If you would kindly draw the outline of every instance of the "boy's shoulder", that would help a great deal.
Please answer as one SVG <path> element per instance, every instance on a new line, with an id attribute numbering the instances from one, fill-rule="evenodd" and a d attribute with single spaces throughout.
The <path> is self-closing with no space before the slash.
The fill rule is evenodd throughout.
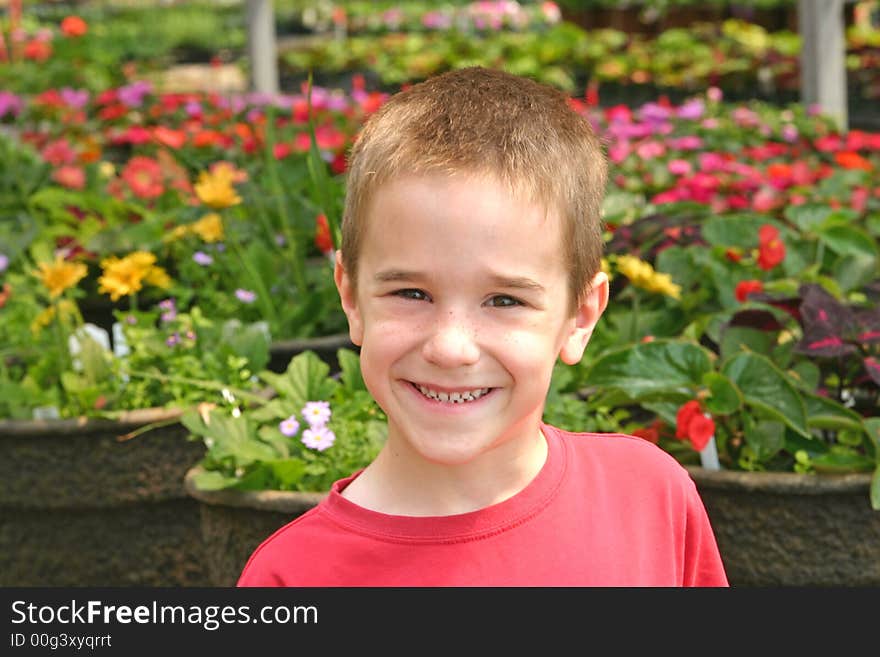
<path id="1" fill-rule="evenodd" d="M 652 473 L 663 478 L 681 479 L 690 482 L 690 475 L 680 462 L 669 453 L 650 441 L 639 437 L 621 433 L 578 432 L 564 430 L 545 423 L 542 428 L 553 433 L 566 446 L 576 463 L 586 462 L 591 467 L 600 467 L 604 472 L 639 473 L 640 478 Z"/>

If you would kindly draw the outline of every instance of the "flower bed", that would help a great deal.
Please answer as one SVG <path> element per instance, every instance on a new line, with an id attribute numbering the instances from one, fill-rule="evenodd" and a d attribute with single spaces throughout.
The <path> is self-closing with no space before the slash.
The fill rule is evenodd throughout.
<path id="1" fill-rule="evenodd" d="M 564 428 L 631 431 L 659 443 L 686 463 L 697 463 L 713 448 L 723 468 L 801 472 L 877 470 L 878 236 L 880 232 L 880 135 L 856 130 L 840 135 L 831 122 L 807 108 L 725 101 L 722 90 L 712 87 L 677 104 L 665 98 L 636 107 L 601 107 L 595 88 L 570 103 L 592 121 L 604 139 L 613 168 L 604 213 L 607 226 L 606 267 L 612 279 L 612 301 L 581 366 L 557 370 L 546 417 Z M 214 349 L 199 349 L 203 334 L 229 339 L 220 326 L 235 319 L 253 326 L 251 337 L 300 338 L 345 332 L 327 256 L 337 239 L 345 170 L 344 154 L 364 119 L 387 97 L 354 75 L 350 92 L 316 87 L 274 99 L 210 94 L 162 94 L 142 79 L 98 91 L 64 86 L 26 97 L 4 92 L 0 119 L 13 136 L 0 139 L 4 170 L 16 173 L 0 181 L 0 201 L 10 221 L 1 228 L 4 359 L 0 383 L 24 413 L 34 410 L 22 402 L 60 385 L 70 404 L 66 413 L 100 412 L 111 398 L 98 383 L 104 360 L 77 371 L 63 338 L 81 324 L 79 310 L 100 299 L 122 325 L 151 376 L 115 390 L 142 390 L 141 403 L 169 391 L 190 402 L 215 397 L 224 384 L 246 395 L 264 361 L 241 343 L 218 361 Z M 198 370 L 219 382 L 217 389 L 190 387 Z M 117 382 L 138 377 L 132 368 L 117 371 Z M 226 413 L 242 406 L 225 398 Z"/>

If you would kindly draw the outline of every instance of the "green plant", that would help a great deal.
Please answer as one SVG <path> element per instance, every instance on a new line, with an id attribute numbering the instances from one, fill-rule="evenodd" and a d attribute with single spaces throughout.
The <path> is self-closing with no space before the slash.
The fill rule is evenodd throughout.
<path id="1" fill-rule="evenodd" d="M 245 407 L 218 408 L 207 405 L 184 414 L 182 421 L 189 430 L 205 442 L 207 453 L 201 464 L 203 469 L 195 480 L 197 487 L 207 489 L 326 491 L 333 482 L 367 465 L 379 451 L 387 433 L 387 423 L 384 415 L 366 389 L 361 377 L 358 357 L 353 351 L 342 349 L 337 353 L 341 369 L 339 376 L 331 376 L 329 366 L 312 352 L 306 351 L 293 357 L 284 373 L 260 372 L 259 377 L 268 392 L 265 399 L 251 397 Z"/>

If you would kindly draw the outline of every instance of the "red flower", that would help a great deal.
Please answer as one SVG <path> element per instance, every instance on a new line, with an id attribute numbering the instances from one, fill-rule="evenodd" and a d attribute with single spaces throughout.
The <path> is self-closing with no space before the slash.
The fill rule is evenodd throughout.
<path id="1" fill-rule="evenodd" d="M 779 238 L 779 231 L 773 225 L 765 224 L 759 229 L 759 251 L 757 261 L 758 266 L 763 270 L 768 271 L 778 265 L 785 259 L 786 251 L 784 243 Z"/>
<path id="2" fill-rule="evenodd" d="M 334 246 L 327 219 L 324 214 L 320 214 L 316 219 L 316 232 L 314 242 L 318 249 L 323 253 L 327 253 L 333 250 Z"/>
<path id="3" fill-rule="evenodd" d="M 737 283 L 735 290 L 735 297 L 741 303 L 745 301 L 750 294 L 755 293 L 759 293 L 763 291 L 763 285 L 761 281 L 757 280 L 744 280 Z"/>
<path id="4" fill-rule="evenodd" d="M 851 151 L 843 151 L 835 153 L 835 161 L 842 167 L 846 169 L 859 169 L 867 171 L 871 171 L 873 169 L 873 165 L 867 159 L 855 152 Z"/>
<path id="5" fill-rule="evenodd" d="M 664 427 L 663 421 L 658 418 L 657 417 L 649 426 L 636 429 L 632 431 L 631 435 L 642 438 L 656 444 L 659 442 L 661 431 Z"/>
<path id="6" fill-rule="evenodd" d="M 695 400 L 692 400 L 687 402 L 679 408 L 676 418 L 676 428 L 675 437 L 679 439 L 683 439 L 687 438 L 687 429 L 690 422 L 696 415 L 701 413 L 699 402 Z"/>
<path id="7" fill-rule="evenodd" d="M 687 402 L 679 408 L 676 419 L 676 430 L 675 437 L 682 440 L 687 439 L 696 451 L 702 451 L 714 433 L 715 429 L 714 421 L 703 414 L 698 401 L 692 400 Z"/>
<path id="8" fill-rule="evenodd" d="M 87 24 L 80 16 L 72 15 L 64 18 L 61 23 L 60 28 L 62 32 L 69 37 L 79 37 L 85 35 L 88 30 Z"/>
<path id="9" fill-rule="evenodd" d="M 785 258 L 786 252 L 784 243 L 781 240 L 775 239 L 760 245 L 757 261 L 758 266 L 765 271 L 769 271 L 782 262 Z"/>
<path id="10" fill-rule="evenodd" d="M 181 130 L 175 130 L 161 125 L 153 128 L 153 137 L 160 143 L 173 149 L 180 149 L 186 142 L 186 134 Z"/>
<path id="11" fill-rule="evenodd" d="M 638 437 L 642 438 L 652 443 L 657 444 L 659 440 L 659 432 L 656 428 L 652 427 L 643 428 L 632 430 L 632 435 Z"/>
<path id="12" fill-rule="evenodd" d="M 121 173 L 121 177 L 128 185 L 132 193 L 137 197 L 146 199 L 160 197 L 164 191 L 160 165 L 153 159 L 143 156 L 135 156 L 130 159 Z"/>
<path id="13" fill-rule="evenodd" d="M 688 439 L 695 450 L 699 452 L 704 449 L 714 434 L 715 430 L 714 420 L 704 415 L 700 414 L 693 418 L 688 426 Z"/>
<path id="14" fill-rule="evenodd" d="M 86 184 L 86 175 L 84 170 L 80 167 L 72 165 L 65 165 L 56 169 L 52 175 L 52 179 L 65 187 L 72 189 L 83 189 Z"/>
<path id="15" fill-rule="evenodd" d="M 743 256 L 739 249 L 735 248 L 728 248 L 725 252 L 725 256 L 728 260 L 732 262 L 737 263 L 741 261 Z"/>
<path id="16" fill-rule="evenodd" d="M 24 58 L 40 62 L 47 60 L 52 55 L 52 48 L 50 44 L 46 42 L 38 40 L 32 40 L 27 43 L 23 50 L 23 54 Z"/>
<path id="17" fill-rule="evenodd" d="M 345 173 L 347 165 L 346 159 L 344 153 L 340 152 L 335 155 L 330 165 L 330 167 L 334 174 L 340 174 Z"/>

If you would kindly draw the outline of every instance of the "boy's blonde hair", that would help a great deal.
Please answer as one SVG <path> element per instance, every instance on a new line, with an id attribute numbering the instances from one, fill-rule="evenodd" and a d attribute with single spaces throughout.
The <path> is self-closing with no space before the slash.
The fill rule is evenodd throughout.
<path id="1" fill-rule="evenodd" d="M 570 107 L 566 94 L 526 78 L 491 69 L 472 67 L 445 73 L 395 94 L 367 120 L 350 153 L 342 231 L 343 265 L 356 286 L 358 258 L 372 196 L 381 185 L 401 175 L 435 173 L 489 175 L 508 187 L 513 197 L 539 203 L 548 210 L 556 210 L 564 221 L 563 257 L 569 269 L 570 306 L 573 312 L 600 265 L 602 250 L 601 205 L 607 178 L 607 162 L 599 141 L 588 121 Z"/>

